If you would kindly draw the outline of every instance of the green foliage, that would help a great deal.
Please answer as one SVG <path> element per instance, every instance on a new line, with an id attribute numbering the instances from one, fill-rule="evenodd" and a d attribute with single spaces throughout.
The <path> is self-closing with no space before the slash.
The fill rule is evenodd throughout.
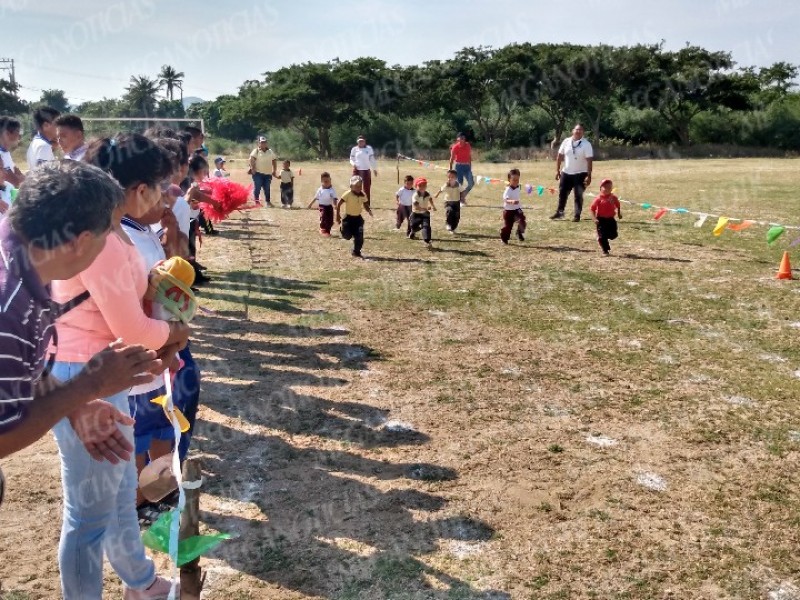
<path id="1" fill-rule="evenodd" d="M 27 104 L 17 97 L 18 86 L 12 85 L 8 80 L 0 79 L 0 113 L 7 114 L 16 115 L 27 111 Z"/>
<path id="2" fill-rule="evenodd" d="M 126 93 L 123 97 L 122 100 L 127 109 L 127 116 L 134 117 L 143 117 L 152 116 L 156 113 L 157 101 L 157 95 L 161 87 L 159 81 L 143 75 L 131 77 L 130 84 L 126 89 Z"/>
<path id="3" fill-rule="evenodd" d="M 44 90 L 39 100 L 33 106 L 35 107 L 48 106 L 62 113 L 69 112 L 69 102 L 63 90 L 53 89 Z"/>

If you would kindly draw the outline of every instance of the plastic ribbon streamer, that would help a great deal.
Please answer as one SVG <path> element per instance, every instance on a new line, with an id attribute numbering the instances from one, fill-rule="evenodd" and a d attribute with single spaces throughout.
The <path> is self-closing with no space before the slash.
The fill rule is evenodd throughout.
<path id="1" fill-rule="evenodd" d="M 667 208 L 660 208 L 655 214 L 653 217 L 654 220 L 659 220 L 668 212 L 669 212 Z"/>
<path id="2" fill-rule="evenodd" d="M 207 553 L 224 540 L 231 539 L 232 535 L 225 533 L 216 533 L 189 537 L 178 542 L 177 561 L 179 567 L 184 565 Z M 156 522 L 142 534 L 142 539 L 145 546 L 153 551 L 165 553 L 169 552 L 170 534 L 174 517 L 173 511 L 162 514 Z"/>

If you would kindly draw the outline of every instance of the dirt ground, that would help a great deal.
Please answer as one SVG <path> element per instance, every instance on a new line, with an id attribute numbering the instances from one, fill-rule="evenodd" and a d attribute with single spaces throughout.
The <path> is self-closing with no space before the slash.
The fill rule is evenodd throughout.
<path id="1" fill-rule="evenodd" d="M 472 599 L 607 598 L 800 599 L 797 472 L 800 437 L 796 283 L 773 280 L 780 252 L 763 244 L 764 230 L 715 237 L 674 216 L 656 224 L 649 213 L 628 206 L 611 259 L 600 257 L 590 223 L 550 222 L 554 198 L 529 199 L 527 240 L 503 246 L 497 237 L 500 188 L 480 185 L 470 199 L 459 236 L 444 233 L 442 209 L 434 217 L 434 252 L 394 230 L 395 172 L 387 170 L 376 182 L 374 219 L 367 218 L 366 260 L 351 259 L 347 241 L 317 236 L 315 211 L 273 208 L 246 212 L 220 225 L 218 238 L 205 237 L 200 256 L 215 280 L 202 290 L 193 349 L 203 371 L 202 404 L 194 446 L 206 472 L 201 505 L 204 527 L 235 535 L 204 560 L 207 599 Z M 0 574 L 6 599 L 59 598 L 56 552 L 60 522 L 60 483 L 55 445 L 49 437 L 2 463 L 10 490 L 0 513 Z M 682 202 L 696 210 L 730 209 L 745 217 L 800 222 L 790 198 L 791 177 L 781 175 L 796 161 L 677 161 L 673 163 L 604 163 L 627 196 L 645 201 Z M 309 203 L 324 168 L 332 171 L 338 191 L 348 175 L 342 164 L 299 165 L 296 207 Z M 523 182 L 544 183 L 551 164 L 523 165 Z M 107 571 L 107 598 L 120 597 L 119 582 Z M 727 187 L 705 194 L 708 172 Z M 479 165 L 487 175 L 502 177 L 506 166 Z M 403 164 L 415 176 L 423 169 Z"/>

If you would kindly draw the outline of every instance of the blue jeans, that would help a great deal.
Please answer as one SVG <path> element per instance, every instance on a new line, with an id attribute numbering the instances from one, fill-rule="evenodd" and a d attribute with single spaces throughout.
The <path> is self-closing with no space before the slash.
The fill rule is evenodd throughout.
<path id="1" fill-rule="evenodd" d="M 252 176 L 254 187 L 254 197 L 257 202 L 259 199 L 261 189 L 263 188 L 266 202 L 269 203 L 271 199 L 271 192 L 270 188 L 272 179 L 272 175 L 262 173 L 254 172 Z"/>
<path id="2" fill-rule="evenodd" d="M 470 164 L 462 163 L 455 163 L 455 169 L 457 176 L 457 182 L 461 186 L 466 178 L 468 186 L 464 191 L 465 198 L 474 186 L 474 179 Z"/>
<path id="3" fill-rule="evenodd" d="M 146 556 L 140 535 L 136 506 L 137 472 L 133 459 L 114 465 L 106 461 L 97 462 L 89 454 L 65 417 L 53 428 L 61 459 L 63 495 L 63 521 L 59 550 L 59 563 L 63 600 L 101 600 L 103 588 L 103 558 L 104 554 L 119 577 L 131 589 L 145 589 L 155 580 L 155 569 L 152 560 Z M 54 365 L 53 376 L 63 381 L 70 380 L 82 370 L 84 364 L 58 362 Z M 128 390 L 105 399 L 125 414 L 129 414 Z M 126 438 L 133 444 L 133 426 L 119 426 Z"/>

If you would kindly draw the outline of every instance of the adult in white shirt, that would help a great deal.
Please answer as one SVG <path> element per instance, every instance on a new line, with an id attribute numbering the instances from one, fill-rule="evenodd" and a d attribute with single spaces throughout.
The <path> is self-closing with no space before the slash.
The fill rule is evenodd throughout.
<path id="1" fill-rule="evenodd" d="M 53 147 L 56 142 L 56 126 L 55 121 L 60 115 L 59 111 L 49 107 L 41 107 L 34 112 L 33 116 L 37 131 L 32 140 L 27 152 L 27 161 L 29 170 L 33 170 L 40 165 L 55 159 Z"/>
<path id="2" fill-rule="evenodd" d="M 65 159 L 81 161 L 85 154 L 88 146 L 85 140 L 83 123 L 79 116 L 71 114 L 64 114 L 55 119 L 56 131 L 56 139 L 64 154 Z"/>
<path id="3" fill-rule="evenodd" d="M 559 182 L 559 198 L 557 210 L 551 219 L 562 219 L 569 194 L 574 190 L 574 214 L 573 221 L 580 221 L 583 204 L 583 196 L 585 188 L 589 186 L 591 182 L 593 155 L 593 148 L 587 139 L 583 137 L 584 129 L 581 124 L 576 124 L 572 132 L 572 136 L 565 139 L 560 146 L 557 158 L 556 173 L 556 178 Z"/>
<path id="4" fill-rule="evenodd" d="M 14 186 L 19 187 L 25 178 L 20 169 L 16 166 L 12 157 L 11 152 L 19 145 L 22 133 L 20 120 L 7 116 L 0 116 L 0 161 L 2 161 L 2 168 L 5 174 L 6 180 Z"/>
<path id="5" fill-rule="evenodd" d="M 363 189 L 368 201 L 370 201 L 371 181 L 372 175 L 378 176 L 376 159 L 373 148 L 367 144 L 364 136 L 360 135 L 357 139 L 357 144 L 351 150 L 350 159 L 350 163 L 353 168 L 352 173 L 361 177 L 363 182 Z"/>

